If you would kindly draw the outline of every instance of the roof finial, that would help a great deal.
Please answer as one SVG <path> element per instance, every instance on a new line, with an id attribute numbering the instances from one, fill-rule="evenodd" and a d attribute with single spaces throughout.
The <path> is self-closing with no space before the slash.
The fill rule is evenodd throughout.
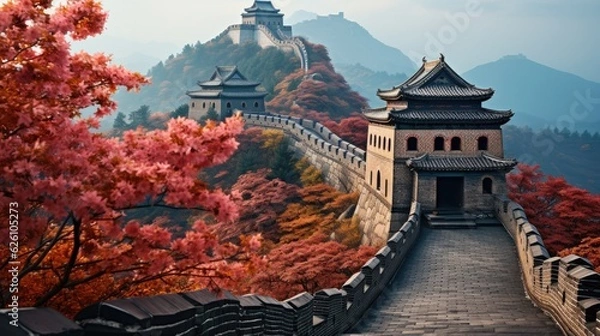
<path id="1" fill-rule="evenodd" d="M 426 56 L 423 56 L 422 61 L 424 63 L 426 63 Z"/>
<path id="2" fill-rule="evenodd" d="M 445 57 L 442 52 L 441 54 L 440 52 L 440 58 L 439 58 L 441 62 L 444 62 L 445 61 Z"/>

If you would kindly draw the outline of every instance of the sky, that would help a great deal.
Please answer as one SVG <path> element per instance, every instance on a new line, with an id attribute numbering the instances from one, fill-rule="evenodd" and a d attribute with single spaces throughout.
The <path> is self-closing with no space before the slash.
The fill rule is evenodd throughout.
<path id="1" fill-rule="evenodd" d="M 533 60 L 560 70 L 571 72 L 590 80 L 600 82 L 600 38 L 597 34 L 600 30 L 600 0 L 348 0 L 274 0 L 273 4 L 289 17 L 298 10 L 305 10 L 323 15 L 344 12 L 346 18 L 362 25 L 377 39 L 402 51 L 417 62 L 424 54 L 433 59 L 441 51 L 457 71 L 464 72 L 478 65 L 496 60 L 505 55 L 522 54 Z M 104 35 L 83 45 L 91 51 L 102 50 L 113 54 L 116 60 L 134 56 L 164 59 L 169 55 L 178 53 L 184 45 L 207 41 L 219 34 L 229 25 L 239 23 L 243 9 L 252 5 L 253 0 L 102 0 L 104 7 L 110 14 Z"/>

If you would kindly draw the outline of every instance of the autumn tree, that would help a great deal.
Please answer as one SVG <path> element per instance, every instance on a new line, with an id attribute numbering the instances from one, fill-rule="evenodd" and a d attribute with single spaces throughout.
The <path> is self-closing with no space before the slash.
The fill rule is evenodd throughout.
<path id="1" fill-rule="evenodd" d="M 110 58 L 102 54 L 72 53 L 68 42 L 100 34 L 107 18 L 99 2 L 92 0 L 70 0 L 53 8 L 49 1 L 14 0 L 6 2 L 0 9 L 0 141 L 0 203 L 4 207 L 0 216 L 0 271 L 6 275 L 9 261 L 20 261 L 18 278 L 24 291 L 19 293 L 20 305 L 52 306 L 69 315 L 93 301 L 119 296 L 152 294 L 165 290 L 183 290 L 209 284 L 211 279 L 232 278 L 244 272 L 243 265 L 253 258 L 250 250 L 260 244 L 249 238 L 246 248 L 220 243 L 202 221 L 196 221 L 190 230 L 176 237 L 162 222 L 144 223 L 125 217 L 126 210 L 150 207 L 185 208 L 211 212 L 221 221 L 233 220 L 237 214 L 236 206 L 223 191 L 211 189 L 197 177 L 202 169 L 224 162 L 237 148 L 235 137 L 242 129 L 241 119 L 230 119 L 221 124 L 209 122 L 204 127 L 188 119 L 171 119 L 165 129 L 148 132 L 142 130 L 126 131 L 120 140 L 89 131 L 99 126 L 99 119 L 115 111 L 116 105 L 110 96 L 119 88 L 136 89 L 147 80 L 140 75 L 110 64 Z M 5 306 L 8 296 L 8 277 L 0 277 L 1 304 Z M 14 219 L 18 215 L 18 237 L 9 235 L 9 207 Z M 14 257 L 8 252 L 9 239 L 17 240 L 19 249 Z M 96 110 L 91 117 L 82 117 L 80 110 L 90 107 Z"/>
<path id="2" fill-rule="evenodd" d="M 279 216 L 279 225 L 282 235 L 281 242 L 290 242 L 305 239 L 316 233 L 321 233 L 329 236 L 337 226 L 337 219 L 341 213 L 345 211 L 348 207 L 356 203 L 358 197 L 358 193 L 346 194 L 342 193 L 325 184 L 319 184 L 303 188 L 298 192 L 302 198 L 302 202 L 289 204 L 284 213 Z"/>
<path id="3" fill-rule="evenodd" d="M 304 291 L 313 293 L 323 288 L 338 288 L 369 259 L 374 256 L 377 248 L 369 246 L 362 246 L 357 249 L 352 249 L 342 244 L 329 240 L 325 234 L 315 234 L 306 239 L 283 244 L 275 248 L 268 254 L 264 269 L 257 273 L 252 280 L 252 290 L 282 300 Z"/>
<path id="4" fill-rule="evenodd" d="M 508 176 L 509 197 L 523 206 L 529 219 L 539 230 L 550 252 L 554 254 L 566 248 L 575 247 L 585 238 L 597 238 L 600 233 L 600 195 L 594 195 L 583 189 L 568 184 L 564 178 L 546 176 L 539 170 L 539 166 L 529 166 L 521 164 L 518 166 L 519 172 Z"/>

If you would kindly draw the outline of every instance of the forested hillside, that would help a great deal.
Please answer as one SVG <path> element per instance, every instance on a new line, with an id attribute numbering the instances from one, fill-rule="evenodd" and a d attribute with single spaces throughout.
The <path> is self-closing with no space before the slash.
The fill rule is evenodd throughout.
<path id="1" fill-rule="evenodd" d="M 592 134 L 586 131 L 581 133 L 577 132 L 571 132 L 565 129 L 561 131 L 557 129 L 552 130 L 534 131 L 527 127 L 509 126 L 504 126 L 504 136 L 506 156 L 515 158 L 522 163 L 531 164 L 539 164 L 543 173 L 555 176 L 562 176 L 570 183 L 594 193 L 600 193 L 600 172 L 597 168 L 600 164 L 600 133 Z"/>
<path id="2" fill-rule="evenodd" d="M 270 93 L 266 100 L 272 99 L 274 88 L 282 79 L 300 67 L 300 61 L 291 53 L 287 53 L 274 48 L 263 49 L 255 44 L 234 45 L 228 37 L 223 37 L 203 44 L 187 45 L 183 48 L 182 52 L 152 67 L 148 74 L 151 78 L 151 84 L 145 86 L 137 93 L 118 92 L 116 99 L 119 103 L 119 110 L 124 112 L 137 109 L 140 105 L 147 105 L 154 111 L 170 111 L 187 102 L 190 98 L 185 94 L 189 90 L 197 88 L 197 82 L 206 80 L 212 75 L 217 65 L 237 65 L 241 72 L 248 78 L 262 83 L 262 87 Z"/>

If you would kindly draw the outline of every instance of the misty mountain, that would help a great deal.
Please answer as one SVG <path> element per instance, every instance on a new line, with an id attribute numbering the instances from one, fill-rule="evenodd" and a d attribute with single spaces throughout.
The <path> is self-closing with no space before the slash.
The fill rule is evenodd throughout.
<path id="1" fill-rule="evenodd" d="M 387 75 L 395 76 L 397 74 L 411 75 L 416 69 L 416 65 L 404 54 L 399 50 L 386 45 L 372 36 L 367 30 L 357 23 L 344 18 L 343 13 L 326 16 L 318 16 L 314 19 L 298 23 L 293 26 L 294 35 L 302 36 L 314 43 L 324 44 L 327 48 L 333 64 L 346 79 L 353 89 L 358 91 L 369 100 L 371 104 L 377 101 L 375 94 L 377 88 L 383 88 L 383 85 L 373 85 L 374 77 L 379 76 L 381 81 L 387 82 Z M 355 74 L 362 74 L 358 78 Z M 363 77 L 367 82 L 362 82 Z M 379 86 L 373 90 L 373 86 Z M 368 69 L 371 73 L 367 74 Z"/>
<path id="2" fill-rule="evenodd" d="M 351 85 L 352 89 L 359 93 L 368 100 L 370 107 L 377 107 L 382 106 L 385 104 L 376 94 L 378 89 L 388 89 L 401 83 L 407 79 L 407 75 L 403 74 L 390 74 L 384 71 L 374 71 L 359 64 L 349 65 L 351 64 L 338 64 L 336 67 L 337 72 L 343 75 L 347 82 Z"/>
<path id="3" fill-rule="evenodd" d="M 492 108 L 511 109 L 516 113 L 511 124 L 528 126 L 535 130 L 551 128 L 578 130 L 600 131 L 600 83 L 589 81 L 578 76 L 551 68 L 528 59 L 522 55 L 504 56 L 496 61 L 478 66 L 464 74 L 464 78 L 480 87 L 492 87 L 496 92 L 493 98 L 485 105 Z"/>
<path id="4" fill-rule="evenodd" d="M 311 12 L 303 10 L 300 10 L 295 12 L 288 16 L 286 14 L 285 20 L 286 24 L 293 25 L 294 25 L 301 22 L 316 19 L 318 16 L 318 14 Z"/>

